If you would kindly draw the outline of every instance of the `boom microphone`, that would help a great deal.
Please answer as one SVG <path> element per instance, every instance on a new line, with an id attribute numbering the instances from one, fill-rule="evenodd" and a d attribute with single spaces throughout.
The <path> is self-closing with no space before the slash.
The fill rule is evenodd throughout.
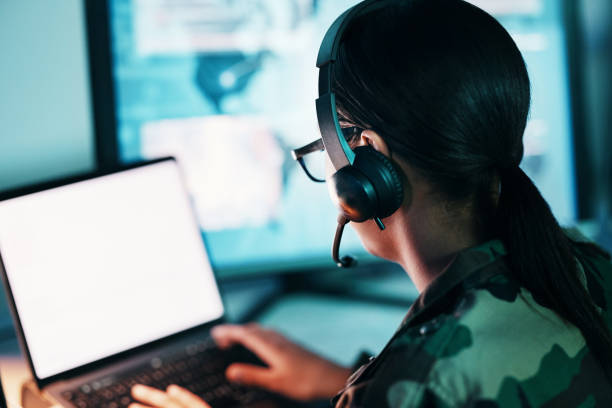
<path id="1" fill-rule="evenodd" d="M 356 259 L 348 255 L 341 258 L 339 256 L 339 249 L 342 235 L 345 225 L 350 221 L 342 215 L 338 215 L 338 224 L 337 228 L 332 249 L 332 256 L 338 267 L 347 268 L 356 265 Z"/>

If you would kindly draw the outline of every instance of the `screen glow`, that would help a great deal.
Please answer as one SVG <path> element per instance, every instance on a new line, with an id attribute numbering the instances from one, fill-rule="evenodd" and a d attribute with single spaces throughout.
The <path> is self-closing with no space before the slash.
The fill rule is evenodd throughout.
<path id="1" fill-rule="evenodd" d="M 223 314 L 223 307 L 196 221 L 175 162 L 165 161 L 159 163 L 0 202 L 0 251 L 37 377 L 42 379 L 218 318 Z"/>

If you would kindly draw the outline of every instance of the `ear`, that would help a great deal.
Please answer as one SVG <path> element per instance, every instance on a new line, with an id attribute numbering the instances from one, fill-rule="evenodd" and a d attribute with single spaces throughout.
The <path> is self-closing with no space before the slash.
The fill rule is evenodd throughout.
<path id="1" fill-rule="evenodd" d="M 386 156 L 387 158 L 391 159 L 391 152 L 389 147 L 382 137 L 373 130 L 367 129 L 361 132 L 359 144 L 361 146 L 369 146 Z M 412 174 L 405 163 L 395 160 L 391 160 L 396 166 L 401 179 L 404 191 L 404 199 L 402 205 L 406 208 L 410 207 L 412 200 L 412 187 L 410 174 Z"/>
<path id="2" fill-rule="evenodd" d="M 359 144 L 361 146 L 369 146 L 388 157 L 390 157 L 390 150 L 387 144 L 380 135 L 373 130 L 367 129 L 361 132 Z"/>

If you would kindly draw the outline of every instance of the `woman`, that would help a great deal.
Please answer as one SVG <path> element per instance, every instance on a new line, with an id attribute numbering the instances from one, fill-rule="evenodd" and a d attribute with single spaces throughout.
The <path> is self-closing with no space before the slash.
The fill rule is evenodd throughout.
<path id="1" fill-rule="evenodd" d="M 345 32 L 333 74 L 333 84 L 342 125 L 353 130 L 350 146 L 367 146 L 386 156 L 400 171 L 405 196 L 399 209 L 383 220 L 387 228 L 382 232 L 372 220 L 352 224 L 369 252 L 402 265 L 421 293 L 395 335 L 378 357 L 349 377 L 351 370 L 325 361 L 275 333 L 256 326 L 220 326 L 212 334 L 222 348 L 238 342 L 256 352 L 270 368 L 233 364 L 226 373 L 230 380 L 260 386 L 300 400 L 331 397 L 340 391 L 334 402 L 339 407 L 389 406 L 393 407 L 436 406 L 522 407 L 527 406 L 612 406 L 612 316 L 607 305 L 612 301 L 612 267 L 609 255 L 574 232 L 563 232 L 535 186 L 519 167 L 523 154 L 523 139 L 530 103 L 530 87 L 525 64 L 509 34 L 490 15 L 460 0 L 404 0 L 355 18 Z M 175 385 L 164 392 L 136 385 L 132 395 L 147 405 L 166 407 L 207 407 L 205 402 Z"/>

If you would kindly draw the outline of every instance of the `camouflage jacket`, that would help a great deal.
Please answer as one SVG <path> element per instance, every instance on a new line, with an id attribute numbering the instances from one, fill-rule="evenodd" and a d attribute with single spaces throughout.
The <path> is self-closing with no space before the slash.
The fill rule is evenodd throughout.
<path id="1" fill-rule="evenodd" d="M 358 370 L 350 377 L 345 388 L 334 400 L 336 407 L 508 407 L 612 407 L 612 387 L 589 351 L 578 329 L 562 322 L 556 314 L 535 302 L 531 294 L 512 279 L 505 258 L 505 250 L 501 241 L 495 240 L 461 252 L 450 267 L 429 286 L 414 303 L 398 330 L 380 354 Z M 581 261 L 579 270 L 595 303 L 600 307 L 608 324 L 612 327 L 612 314 L 605 308 L 612 300 L 612 265 L 599 251 L 587 251 L 593 247 L 573 232 L 570 237 Z"/>

